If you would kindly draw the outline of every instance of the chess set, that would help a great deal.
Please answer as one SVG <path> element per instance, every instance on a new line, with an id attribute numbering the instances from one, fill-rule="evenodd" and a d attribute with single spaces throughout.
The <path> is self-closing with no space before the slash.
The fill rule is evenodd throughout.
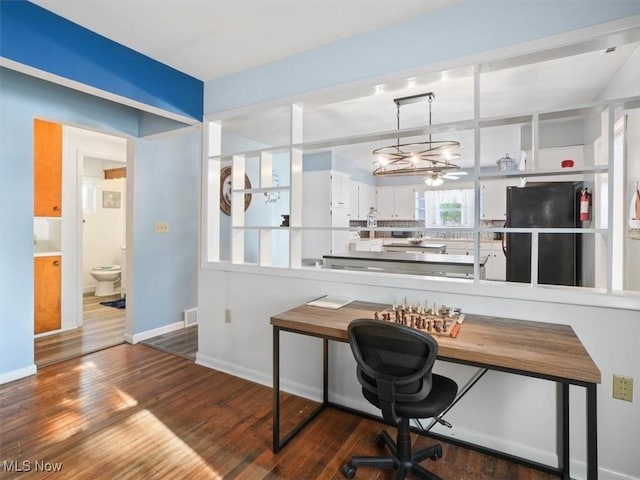
<path id="1" fill-rule="evenodd" d="M 439 307 L 434 303 L 432 308 L 428 308 L 426 300 L 423 306 L 419 304 L 414 305 L 408 304 L 405 299 L 402 305 L 398 305 L 394 302 L 390 309 L 374 313 L 374 318 L 378 320 L 393 322 L 411 327 L 435 336 L 444 336 L 457 337 L 464 320 L 464 315 L 459 308 L 450 308 L 443 305 Z"/>

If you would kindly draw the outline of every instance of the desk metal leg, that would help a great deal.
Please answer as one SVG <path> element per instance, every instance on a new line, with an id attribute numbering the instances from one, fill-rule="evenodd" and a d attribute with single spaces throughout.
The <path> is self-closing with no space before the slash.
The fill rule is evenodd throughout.
<path id="1" fill-rule="evenodd" d="M 273 405 L 273 425 L 272 429 L 273 435 L 272 449 L 275 454 L 280 450 L 279 434 L 279 421 L 280 413 L 279 390 L 279 337 L 280 329 L 277 327 L 273 327 Z"/>
<path id="2" fill-rule="evenodd" d="M 328 339 L 324 338 L 323 341 L 323 406 L 326 406 L 328 403 L 328 368 L 329 370 L 328 361 Z"/>
<path id="3" fill-rule="evenodd" d="M 586 407 L 587 413 L 587 480 L 597 480 L 598 476 L 598 464 L 597 441 L 597 386 L 595 383 L 587 384 L 586 390 L 587 389 Z"/>
<path id="4" fill-rule="evenodd" d="M 296 426 L 281 440 L 280 437 L 280 366 L 280 347 L 279 342 L 280 328 L 273 326 L 273 424 L 272 429 L 273 433 L 272 446 L 273 453 L 277 453 L 283 448 L 309 423 L 328 405 L 328 339 L 323 339 L 323 402 L 317 407 Z"/>
<path id="5" fill-rule="evenodd" d="M 570 480 L 570 422 L 569 399 L 569 384 L 563 383 L 558 383 L 558 402 L 559 406 L 558 417 L 558 438 L 560 449 L 559 453 L 560 465 L 563 480 Z"/>

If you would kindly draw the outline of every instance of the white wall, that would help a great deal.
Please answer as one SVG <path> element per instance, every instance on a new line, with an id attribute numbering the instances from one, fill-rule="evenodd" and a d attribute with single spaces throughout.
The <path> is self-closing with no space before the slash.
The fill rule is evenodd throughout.
<path id="1" fill-rule="evenodd" d="M 640 329 L 637 312 L 621 309 L 590 307 L 558 303 L 517 300 L 518 294 L 510 288 L 511 298 L 501 298 L 496 285 L 480 286 L 409 280 L 392 275 L 369 275 L 358 272 L 335 272 L 312 270 L 280 272 L 256 269 L 254 273 L 228 272 L 201 268 L 199 283 L 199 311 L 200 325 L 198 363 L 269 385 L 272 381 L 272 340 L 269 317 L 324 294 L 385 303 L 406 297 L 411 301 L 426 299 L 460 307 L 466 312 L 571 325 L 602 372 L 602 383 L 598 389 L 599 460 L 601 479 L 640 479 L 640 464 L 637 453 L 640 445 L 640 411 L 637 400 L 640 394 L 636 380 L 635 404 L 612 399 L 612 374 L 617 373 L 640 378 L 640 353 L 637 348 Z M 555 465 L 555 386 L 550 382 L 491 372 L 447 416 L 455 428 L 440 432 L 547 463 Z M 284 390 L 318 399 L 321 386 L 321 341 L 284 333 L 281 339 L 281 385 Z M 355 367 L 347 346 L 339 343 L 330 347 L 330 398 L 353 407 L 375 412 L 362 398 L 355 380 Z M 573 478 L 585 478 L 585 396 L 582 388 L 571 387 L 571 459 Z M 436 370 L 451 376 L 462 386 L 474 370 L 470 368 L 438 362 Z M 231 309 L 232 323 L 224 323 L 224 309 Z M 611 320 L 615 320 L 615 328 L 610 328 Z"/>
<path id="2" fill-rule="evenodd" d="M 595 294 L 586 301 L 587 293 L 547 295 L 544 302 L 518 298 L 532 298 L 529 287 L 471 285 L 398 279 L 391 275 L 371 276 L 357 272 L 330 272 L 321 270 L 285 271 L 239 267 L 233 272 L 204 268 L 199 271 L 199 310 L 200 326 L 198 362 L 270 385 L 272 376 L 270 316 L 323 294 L 331 294 L 388 303 L 406 296 L 460 306 L 467 312 L 549 322 L 570 323 L 603 373 L 598 393 L 599 453 L 600 479 L 640 479 L 640 410 L 638 401 L 631 403 L 611 399 L 613 373 L 636 377 L 635 399 L 639 398 L 640 355 L 638 345 L 640 326 L 637 309 L 598 307 Z M 209 82 L 205 85 L 205 112 L 213 113 L 294 96 L 307 92 L 367 79 L 373 85 L 414 67 L 427 66 L 440 70 L 460 59 L 490 50 L 496 59 L 520 53 L 533 46 L 517 44 L 566 32 L 566 43 L 596 35 L 601 23 L 637 13 L 637 2 L 589 2 L 588 8 L 576 9 L 576 2 L 559 2 L 471 0 L 460 3 L 433 16 L 416 19 Z M 554 387 L 546 382 L 490 372 L 450 414 L 455 436 L 554 464 L 556 439 L 553 419 L 555 415 Z M 284 334 L 281 341 L 283 389 L 317 398 L 321 384 L 320 341 Z M 354 364 L 346 345 L 331 345 L 331 399 L 372 410 L 364 403 L 354 378 Z M 585 412 L 583 391 L 572 387 L 572 470 L 574 478 L 584 478 Z M 438 365 L 438 369 L 463 383 L 472 372 L 467 367 Z M 450 25 L 463 25 L 454 42 L 442 42 Z M 224 323 L 224 309 L 231 309 L 232 323 Z M 619 88 L 638 91 L 635 81 Z M 608 298 L 608 305 L 619 304 Z M 558 37 L 548 43 L 559 44 Z"/>
<path id="3" fill-rule="evenodd" d="M 90 177 L 97 180 L 95 212 L 83 211 L 82 246 L 82 281 L 84 293 L 94 291 L 97 282 L 90 274 L 93 267 L 107 265 L 121 265 L 121 246 L 125 245 L 126 182 L 126 178 L 104 180 L 104 169 L 121 167 L 125 165 L 86 157 L 84 161 L 83 177 Z M 120 193 L 121 199 L 120 208 L 104 208 L 103 203 L 103 191 L 114 191 Z"/>

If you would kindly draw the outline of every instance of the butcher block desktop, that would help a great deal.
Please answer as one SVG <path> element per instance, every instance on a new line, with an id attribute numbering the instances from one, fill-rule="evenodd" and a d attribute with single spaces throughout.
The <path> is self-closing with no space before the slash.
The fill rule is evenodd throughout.
<path id="1" fill-rule="evenodd" d="M 586 388 L 587 426 L 587 480 L 597 479 L 597 426 L 596 387 L 601 381 L 601 373 L 570 325 L 565 325 L 492 317 L 465 313 L 464 321 L 456 337 L 444 336 L 434 336 L 438 343 L 438 360 L 474 366 L 479 368 L 474 381 L 461 388 L 459 395 L 463 395 L 489 370 L 494 370 L 553 381 L 559 385 L 557 400 L 559 408 L 557 422 L 559 467 L 548 466 L 487 449 L 476 445 L 472 447 L 513 459 L 564 478 L 570 478 L 569 421 L 569 386 L 574 385 Z M 273 329 L 274 363 L 273 449 L 275 453 L 282 448 L 326 407 L 343 408 L 328 401 L 328 340 L 347 342 L 347 327 L 352 320 L 359 318 L 374 318 L 376 312 L 389 310 L 390 305 L 360 302 L 352 302 L 340 308 L 332 309 L 303 305 L 270 317 Z M 323 338 L 323 401 L 316 411 L 309 415 L 305 421 L 281 439 L 279 429 L 280 403 L 279 399 L 280 383 L 280 371 L 279 366 L 280 350 L 279 331 L 283 331 Z M 436 438 L 469 446 L 466 442 L 431 433 L 427 434 Z"/>

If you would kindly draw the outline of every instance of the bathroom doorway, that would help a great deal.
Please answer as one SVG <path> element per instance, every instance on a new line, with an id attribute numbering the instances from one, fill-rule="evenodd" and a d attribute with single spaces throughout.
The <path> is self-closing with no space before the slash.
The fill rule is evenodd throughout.
<path id="1" fill-rule="evenodd" d="M 35 342 L 36 363 L 39 367 L 123 343 L 125 331 L 126 310 L 102 305 L 104 301 L 120 300 L 124 295 L 121 288 L 126 281 L 125 264 L 123 260 L 126 250 L 127 200 L 126 177 L 128 139 L 71 126 L 62 125 L 62 215 L 61 298 L 62 324 L 60 329 L 43 335 L 36 335 Z M 97 268 L 118 273 L 112 282 L 103 282 L 99 296 L 95 295 L 99 282 L 91 272 Z"/>
<path id="2" fill-rule="evenodd" d="M 82 212 L 82 285 L 83 295 L 92 294 L 100 298 L 105 297 L 105 301 L 118 302 L 121 296 L 122 302 L 113 304 L 117 308 L 123 306 L 126 286 L 126 272 L 124 267 L 126 256 L 126 163 L 104 158 L 84 156 L 83 161 L 81 194 Z"/>
<path id="3" fill-rule="evenodd" d="M 94 309 L 86 305 L 100 306 L 101 302 L 117 301 L 124 297 L 123 287 L 126 283 L 126 266 L 122 263 L 126 256 L 127 196 L 126 182 L 127 146 L 126 138 L 65 125 L 63 132 L 63 164 L 69 168 L 69 177 L 76 180 L 63 187 L 63 192 L 69 192 L 69 203 L 74 202 L 70 210 L 74 211 L 75 217 L 64 223 L 69 225 L 67 243 L 75 246 L 75 268 L 69 268 L 68 273 L 76 277 L 62 284 L 75 285 L 73 307 L 69 301 L 69 311 L 77 310 L 75 326 L 83 327 L 87 309 Z M 88 302 L 86 297 L 96 297 Z M 124 316 L 124 308 L 120 313 Z"/>

